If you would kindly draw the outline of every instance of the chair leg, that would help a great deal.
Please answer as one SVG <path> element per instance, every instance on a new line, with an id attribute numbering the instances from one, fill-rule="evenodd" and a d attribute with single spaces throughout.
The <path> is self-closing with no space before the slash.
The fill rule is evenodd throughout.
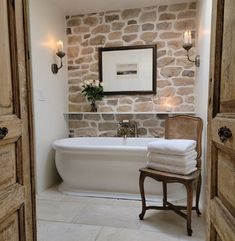
<path id="1" fill-rule="evenodd" d="M 196 211 L 198 216 L 202 215 L 201 214 L 200 210 L 199 209 L 199 202 L 200 198 L 201 186 L 201 180 L 202 178 L 200 173 L 200 177 L 199 175 L 197 184 L 196 195 Z"/>
<path id="2" fill-rule="evenodd" d="M 143 220 L 146 210 L 146 202 L 145 198 L 144 185 L 144 181 L 146 176 L 145 175 L 143 172 L 141 172 L 139 178 L 139 185 L 141 197 L 142 203 L 142 211 L 139 215 L 140 220 Z"/>
<path id="3" fill-rule="evenodd" d="M 163 185 L 163 207 L 166 207 L 167 197 L 167 183 L 163 181 L 162 183 Z"/>
<path id="4" fill-rule="evenodd" d="M 192 235 L 191 222 L 192 204 L 193 202 L 193 187 L 192 182 L 186 184 L 187 194 L 187 231 L 189 236 L 191 236 Z"/>

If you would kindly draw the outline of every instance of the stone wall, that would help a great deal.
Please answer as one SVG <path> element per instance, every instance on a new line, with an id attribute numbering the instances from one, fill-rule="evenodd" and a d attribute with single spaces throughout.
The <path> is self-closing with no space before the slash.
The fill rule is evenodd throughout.
<path id="1" fill-rule="evenodd" d="M 90 112 L 90 106 L 81 92 L 81 87 L 84 80 L 99 79 L 98 72 L 98 47 L 157 44 L 157 95 L 125 96 L 112 96 L 106 97 L 98 103 L 98 112 L 151 112 L 166 111 L 167 105 L 171 105 L 171 111 L 194 111 L 194 93 L 195 69 L 194 64 L 189 62 L 186 56 L 186 52 L 182 47 L 182 35 L 185 30 L 189 29 L 193 31 L 193 39 L 195 39 L 196 19 L 196 2 L 155 6 L 141 8 L 112 11 L 83 15 L 67 16 L 68 66 L 69 98 L 69 112 Z M 194 48 L 190 52 L 194 56 Z"/>
<path id="2" fill-rule="evenodd" d="M 116 136 L 119 121 L 128 119 L 129 120 L 134 120 L 138 127 L 138 133 L 140 137 L 163 137 L 164 133 L 164 120 L 169 115 L 165 114 L 122 114 L 100 113 L 85 113 L 81 114 L 68 114 L 69 130 L 69 136 L 72 137 L 95 137 L 93 136 L 108 137 L 106 136 L 112 137 Z"/>

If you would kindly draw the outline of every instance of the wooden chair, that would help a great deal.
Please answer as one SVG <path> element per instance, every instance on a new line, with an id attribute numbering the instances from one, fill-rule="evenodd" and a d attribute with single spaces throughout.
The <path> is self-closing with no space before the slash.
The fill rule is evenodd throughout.
<path id="1" fill-rule="evenodd" d="M 143 220 L 146 210 L 152 209 L 163 210 L 173 210 L 174 212 L 187 220 L 187 231 L 189 236 L 193 235 L 192 234 L 191 223 L 191 214 L 192 210 L 196 210 L 198 216 L 201 214 L 199 210 L 199 203 L 201 184 L 201 140 L 203 124 L 202 120 L 198 117 L 186 116 L 181 115 L 181 116 L 170 117 L 166 119 L 165 126 L 165 139 L 192 139 L 197 141 L 196 152 L 197 150 L 197 170 L 192 173 L 188 175 L 183 175 L 160 171 L 151 169 L 146 167 L 139 170 L 140 171 L 139 184 L 142 202 L 142 211 L 139 216 L 140 220 Z M 146 206 L 145 194 L 144 189 L 144 181 L 147 176 L 154 179 L 157 181 L 162 182 L 163 186 L 163 206 Z M 187 194 L 187 206 L 178 206 L 174 205 L 167 200 L 167 183 L 180 183 L 186 186 Z M 196 204 L 197 205 L 193 206 L 193 194 L 194 184 L 196 184 Z M 185 213 L 180 210 L 186 210 L 186 213 Z"/>

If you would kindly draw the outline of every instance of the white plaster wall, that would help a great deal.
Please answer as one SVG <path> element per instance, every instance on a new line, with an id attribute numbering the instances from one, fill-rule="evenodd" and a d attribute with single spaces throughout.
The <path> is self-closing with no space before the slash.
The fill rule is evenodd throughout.
<path id="1" fill-rule="evenodd" d="M 198 49 L 198 53 L 200 56 L 201 62 L 200 66 L 197 70 L 196 82 L 195 89 L 195 94 L 196 98 L 195 103 L 195 108 L 197 115 L 201 117 L 204 122 L 204 126 L 202 140 L 202 148 L 203 146 L 202 158 L 203 162 L 202 167 L 204 175 L 203 174 L 204 184 L 205 182 L 206 160 L 206 149 L 207 137 L 206 139 L 207 131 L 207 122 L 208 100 L 208 96 L 209 74 L 210 50 L 211 26 L 211 18 L 212 4 L 212 0 L 199 0 L 198 3 L 198 43 L 197 41 Z M 202 187 L 202 198 L 201 200 L 203 205 L 205 202 L 205 184 Z"/>
<path id="2" fill-rule="evenodd" d="M 64 58 L 64 66 L 56 76 L 51 71 L 51 65 L 56 59 L 55 54 L 55 49 L 56 41 L 61 40 L 66 44 L 66 35 L 65 18 L 63 12 L 55 5 L 51 1 L 43 0 L 31 0 L 29 1 L 31 47 L 32 65 L 34 113 L 35 152 L 37 192 L 39 193 L 54 184 L 58 179 L 58 175 L 55 167 L 54 156 L 54 152 L 51 146 L 52 142 L 57 139 L 67 137 L 67 125 L 63 115 L 67 110 L 67 73 L 66 58 Z"/>

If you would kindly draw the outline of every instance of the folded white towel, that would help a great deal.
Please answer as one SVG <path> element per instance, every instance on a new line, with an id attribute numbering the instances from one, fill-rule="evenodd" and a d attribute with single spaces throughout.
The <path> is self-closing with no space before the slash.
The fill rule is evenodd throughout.
<path id="1" fill-rule="evenodd" d="M 189 152 L 195 149 L 196 147 L 197 142 L 195 140 L 177 139 L 163 139 L 165 140 L 160 140 L 152 142 L 148 144 L 148 151 L 151 152 L 166 154 L 170 154 L 183 155 L 187 154 L 187 152 Z"/>
<path id="2" fill-rule="evenodd" d="M 168 165 L 160 164 L 148 161 L 150 162 L 147 163 L 147 167 L 151 168 L 156 170 L 163 171 L 171 173 L 187 175 L 197 170 L 196 165 L 194 164 L 187 167 L 177 167 Z"/>
<path id="3" fill-rule="evenodd" d="M 197 152 L 194 150 L 191 151 L 186 154 L 188 155 L 179 155 L 163 154 L 151 152 L 148 152 L 147 157 L 149 161 L 155 162 L 161 164 L 166 164 L 176 166 L 184 166 L 189 164 L 190 163 L 195 162 L 197 156 Z"/>

